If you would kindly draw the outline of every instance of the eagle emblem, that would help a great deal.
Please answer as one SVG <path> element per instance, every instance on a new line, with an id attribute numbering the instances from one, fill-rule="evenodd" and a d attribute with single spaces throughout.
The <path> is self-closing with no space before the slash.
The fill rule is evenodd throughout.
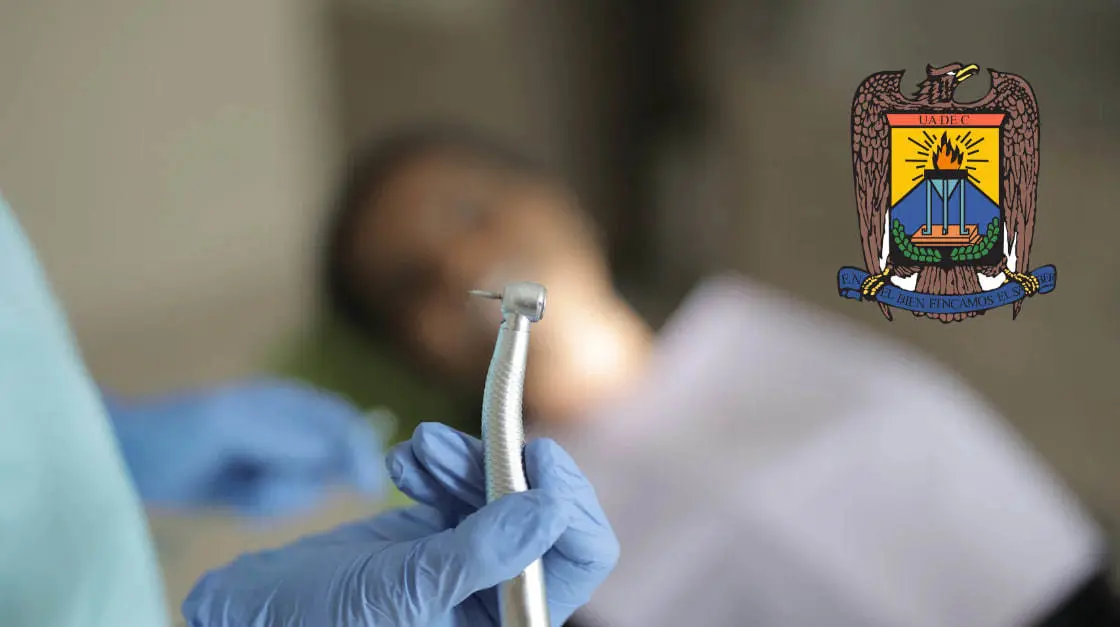
<path id="1" fill-rule="evenodd" d="M 1039 173 L 1039 114 L 1034 92 L 1024 77 L 990 69 L 991 89 L 976 102 L 956 102 L 956 87 L 979 72 L 978 66 L 954 63 L 941 67 L 927 66 L 925 77 L 910 98 L 902 93 L 903 71 L 883 71 L 867 77 L 856 90 L 851 115 L 852 158 L 859 226 L 865 269 L 842 267 L 837 282 L 842 297 L 876 302 L 889 321 L 894 307 L 947 323 L 972 318 L 994 308 L 1011 305 L 1013 319 L 1019 315 L 1025 299 L 1054 291 L 1057 270 L 1049 265 L 1030 270 L 1029 262 L 1036 215 L 1036 196 Z"/>

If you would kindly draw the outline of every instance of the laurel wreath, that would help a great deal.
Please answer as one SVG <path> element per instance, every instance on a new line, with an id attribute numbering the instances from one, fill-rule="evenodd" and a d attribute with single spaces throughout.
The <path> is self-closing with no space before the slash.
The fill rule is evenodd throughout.
<path id="1" fill-rule="evenodd" d="M 995 217 L 989 224 L 985 235 L 981 241 L 975 244 L 965 247 L 960 247 L 952 249 L 950 253 L 950 258 L 954 261 L 972 261 L 980 259 L 986 256 L 997 244 L 1000 233 L 999 217 Z"/>
<path id="2" fill-rule="evenodd" d="M 941 253 L 938 249 L 918 246 L 913 243 L 907 236 L 904 228 L 900 220 L 894 219 L 892 225 L 892 234 L 895 244 L 904 256 L 914 261 L 921 263 L 937 263 L 941 261 Z"/>
<path id="3" fill-rule="evenodd" d="M 900 252 L 910 260 L 921 263 L 939 263 L 942 259 L 941 251 L 935 248 L 917 246 L 907 237 L 905 229 L 899 219 L 893 219 L 891 231 L 894 241 Z M 999 241 L 1000 231 L 999 217 L 990 221 L 985 235 L 980 242 L 964 247 L 957 247 L 952 249 L 949 255 L 951 260 L 958 262 L 979 260 L 989 254 Z"/>

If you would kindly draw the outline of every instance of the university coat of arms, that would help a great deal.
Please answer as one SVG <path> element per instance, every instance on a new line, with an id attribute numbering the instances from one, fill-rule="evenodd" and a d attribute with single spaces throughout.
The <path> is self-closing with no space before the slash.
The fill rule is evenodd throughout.
<path id="1" fill-rule="evenodd" d="M 991 90 L 977 102 L 961 103 L 953 100 L 957 85 L 979 72 L 978 66 L 955 63 L 942 67 L 927 66 L 926 75 L 912 98 L 901 93 L 903 71 L 878 72 L 865 79 L 856 92 L 851 117 L 853 166 L 860 233 L 866 270 L 847 267 L 839 270 L 839 294 L 850 299 L 876 301 L 884 316 L 891 321 L 893 306 L 944 322 L 959 321 L 1005 305 L 1012 305 L 1013 317 L 1017 317 L 1026 298 L 1054 290 L 1057 271 L 1052 265 L 1029 269 L 1030 251 L 1034 230 L 1039 164 L 1039 114 L 1033 90 L 1023 77 L 990 69 Z"/>

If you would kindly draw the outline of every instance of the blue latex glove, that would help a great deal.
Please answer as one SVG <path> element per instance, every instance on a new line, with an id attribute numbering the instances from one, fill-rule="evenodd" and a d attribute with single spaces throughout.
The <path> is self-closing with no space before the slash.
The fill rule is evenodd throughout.
<path id="1" fill-rule="evenodd" d="M 442 425 L 427 422 L 416 429 L 412 439 L 394 449 L 387 460 L 394 483 L 424 505 L 394 511 L 299 541 L 284 548 L 243 556 L 229 565 L 206 575 L 186 598 L 181 610 L 192 627 L 274 626 L 319 627 L 498 626 L 496 584 L 513 577 L 543 554 L 553 626 L 560 625 L 587 600 L 616 564 L 620 548 L 591 486 L 569 456 L 552 440 L 535 440 L 526 447 L 526 468 L 532 490 L 508 496 L 485 506 L 481 442 Z"/>
<path id="2" fill-rule="evenodd" d="M 124 457 L 141 497 L 149 504 L 168 508 L 227 507 L 248 515 L 280 515 L 308 509 L 333 485 L 346 484 L 368 493 L 379 495 L 385 484 L 379 442 L 371 425 L 357 410 L 339 398 L 306 386 L 277 380 L 259 380 L 197 392 L 190 392 L 131 402 L 107 396 L 106 403 Z"/>

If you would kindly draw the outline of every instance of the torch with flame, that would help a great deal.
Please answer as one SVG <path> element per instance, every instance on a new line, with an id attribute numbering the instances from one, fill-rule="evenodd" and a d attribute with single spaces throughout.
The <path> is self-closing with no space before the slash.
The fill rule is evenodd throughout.
<path id="1" fill-rule="evenodd" d="M 932 236 L 934 195 L 940 199 L 941 209 L 941 236 L 949 236 L 949 199 L 954 191 L 958 189 L 959 216 L 958 235 L 962 237 L 969 236 L 972 231 L 966 223 L 965 191 L 966 173 L 964 166 L 964 151 L 950 140 L 947 131 L 942 134 L 938 147 L 931 154 L 931 169 L 925 171 L 926 200 L 926 222 L 920 234 L 924 236 Z"/>
<path id="2" fill-rule="evenodd" d="M 940 170 L 956 170 L 962 167 L 964 160 L 964 154 L 954 143 L 949 140 L 947 132 L 943 132 L 938 149 L 932 154 L 932 161 L 933 169 Z"/>

